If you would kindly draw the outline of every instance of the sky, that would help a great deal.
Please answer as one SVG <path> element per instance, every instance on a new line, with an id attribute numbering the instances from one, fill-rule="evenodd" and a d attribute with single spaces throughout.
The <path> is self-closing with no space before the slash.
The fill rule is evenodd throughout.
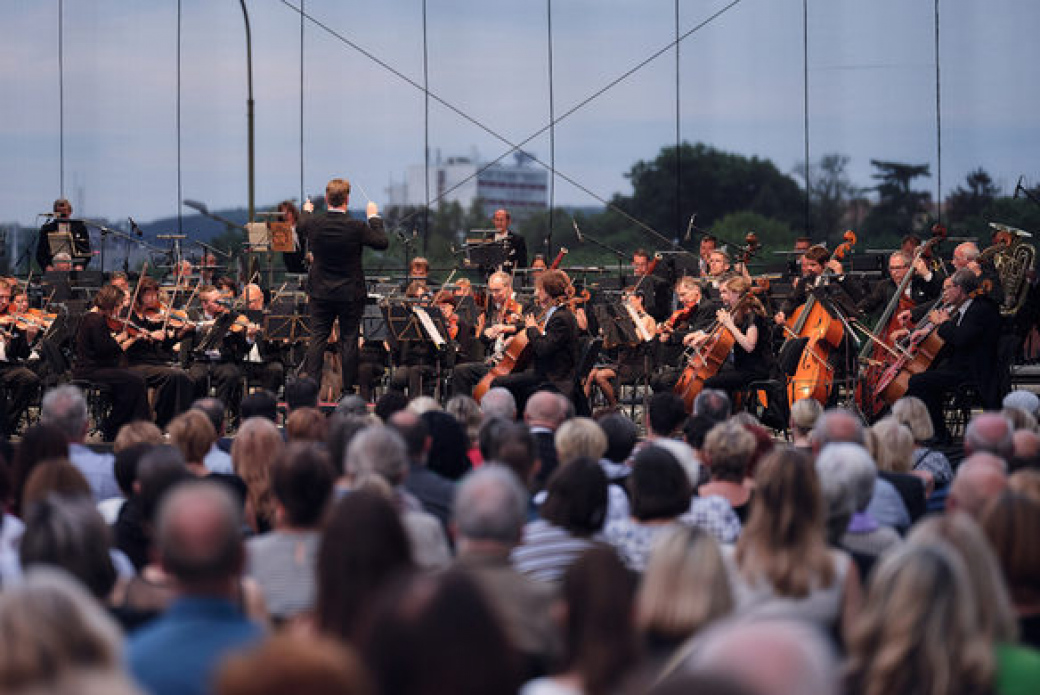
<path id="1" fill-rule="evenodd" d="M 625 173 L 639 160 L 650 160 L 678 138 L 773 161 L 783 172 L 798 172 L 808 144 L 811 161 L 830 153 L 846 154 L 855 185 L 871 186 L 870 158 L 930 165 L 933 176 L 920 187 L 946 194 L 981 165 L 1008 194 L 1022 175 L 1025 186 L 1040 184 L 1040 87 L 1027 66 L 1040 63 L 1040 4 L 1030 0 L 939 0 L 939 87 L 935 59 L 936 0 L 678 0 L 662 0 L 435 0 L 411 0 L 247 0 L 252 35 L 257 207 L 321 191 L 329 177 L 346 176 L 373 201 L 385 202 L 387 185 L 402 180 L 408 167 L 422 162 L 427 141 L 432 155 L 499 158 L 519 144 L 546 165 L 554 161 L 553 196 L 557 205 L 593 206 L 630 189 Z M 33 226 L 61 193 L 72 200 L 78 216 L 147 221 L 177 214 L 182 199 L 200 200 L 214 210 L 246 206 L 248 200 L 246 48 L 242 6 L 230 0 L 7 0 L 0 7 L 5 39 L 0 45 L 0 221 Z M 559 119 L 549 139 L 550 112 Z"/>

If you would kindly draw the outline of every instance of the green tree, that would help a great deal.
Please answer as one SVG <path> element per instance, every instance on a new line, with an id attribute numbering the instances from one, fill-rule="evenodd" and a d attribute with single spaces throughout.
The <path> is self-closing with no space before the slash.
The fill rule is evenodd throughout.
<path id="1" fill-rule="evenodd" d="M 931 195 L 925 191 L 915 190 L 912 186 L 915 180 L 921 177 L 931 177 L 929 164 L 917 165 L 871 159 L 871 164 L 876 170 L 871 177 L 878 182 L 875 189 L 878 194 L 878 202 L 870 211 L 862 223 L 862 234 L 873 243 L 897 242 L 906 233 L 919 229 L 928 212 Z"/>
<path id="2" fill-rule="evenodd" d="M 946 220 L 949 227 L 958 233 L 966 233 L 981 224 L 985 212 L 998 197 L 999 191 L 986 171 L 981 167 L 968 173 L 966 177 L 965 186 L 959 186 L 946 197 Z"/>
<path id="3" fill-rule="evenodd" d="M 850 203 L 859 191 L 851 181 L 846 171 L 850 158 L 846 155 L 833 153 L 822 156 L 817 163 L 810 163 L 809 176 L 810 225 L 806 231 L 807 235 L 821 238 L 832 239 L 841 234 L 843 221 Z M 804 172 L 804 162 L 795 171 L 800 174 Z"/>

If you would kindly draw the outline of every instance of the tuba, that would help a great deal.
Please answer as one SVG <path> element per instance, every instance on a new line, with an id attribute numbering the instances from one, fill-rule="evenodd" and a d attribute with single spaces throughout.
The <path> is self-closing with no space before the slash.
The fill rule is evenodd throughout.
<path id="1" fill-rule="evenodd" d="M 1004 224 L 991 222 L 990 226 L 1000 241 L 981 252 L 979 262 L 990 262 L 994 265 L 1004 291 L 1004 302 L 1000 308 L 1002 316 L 1013 317 L 1025 303 L 1029 291 L 1028 274 L 1034 267 L 1036 252 L 1035 246 L 1022 241 L 1026 238 L 1031 237 L 1029 233 Z"/>

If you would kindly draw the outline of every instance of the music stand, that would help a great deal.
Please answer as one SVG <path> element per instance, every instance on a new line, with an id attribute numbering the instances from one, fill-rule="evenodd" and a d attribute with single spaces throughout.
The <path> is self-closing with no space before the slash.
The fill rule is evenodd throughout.
<path id="1" fill-rule="evenodd" d="M 492 240 L 474 243 L 467 243 L 465 247 L 467 263 L 486 269 L 501 267 L 508 259 L 508 250 L 504 242 L 497 242 Z"/>

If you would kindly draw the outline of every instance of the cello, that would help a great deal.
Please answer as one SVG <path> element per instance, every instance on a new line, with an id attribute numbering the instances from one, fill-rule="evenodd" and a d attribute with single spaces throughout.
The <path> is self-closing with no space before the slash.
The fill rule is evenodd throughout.
<path id="1" fill-rule="evenodd" d="M 723 325 L 721 321 L 716 320 L 708 332 L 708 337 L 701 346 L 689 348 L 686 359 L 686 366 L 672 391 L 683 400 L 686 411 L 692 413 L 695 400 L 702 390 L 706 381 L 717 374 L 733 349 L 736 339 L 732 332 Z M 729 311 L 734 313 L 738 311 L 753 293 L 748 290 Z"/>
<path id="2" fill-rule="evenodd" d="M 501 349 L 501 354 L 494 357 L 494 361 L 488 373 L 474 387 L 472 397 L 479 403 L 489 390 L 495 378 L 524 370 L 530 362 L 531 356 L 530 343 L 528 339 L 526 330 L 521 329 L 505 341 Z M 522 306 L 514 299 L 509 299 L 503 307 L 502 312 L 502 322 L 508 322 L 512 318 L 522 316 Z"/>
<path id="3" fill-rule="evenodd" d="M 790 377 L 787 387 L 789 406 L 804 398 L 812 398 L 823 404 L 827 404 L 833 387 L 834 368 L 829 362 L 830 351 L 840 345 L 844 337 L 843 323 L 831 315 L 822 303 L 818 302 L 815 294 L 810 292 L 805 303 L 794 312 L 785 328 L 791 339 L 802 339 L 806 341 L 801 353 L 794 375 Z M 844 235 L 844 241 L 832 253 L 832 260 L 842 260 L 856 242 L 856 234 L 849 229 Z"/>

